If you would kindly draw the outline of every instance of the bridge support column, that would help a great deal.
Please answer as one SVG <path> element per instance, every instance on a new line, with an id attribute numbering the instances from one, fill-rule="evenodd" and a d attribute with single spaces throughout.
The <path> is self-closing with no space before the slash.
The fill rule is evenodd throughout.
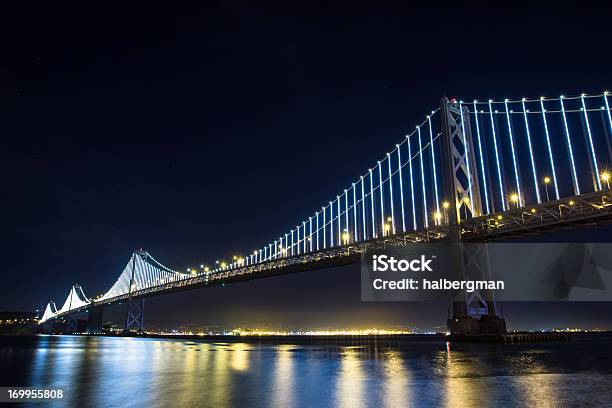
<path id="1" fill-rule="evenodd" d="M 136 260 L 136 255 L 141 256 L 148 256 L 146 252 L 138 251 L 132 258 L 132 266 L 129 290 L 127 305 L 127 313 L 124 331 L 127 335 L 133 329 L 137 332 L 142 332 L 144 329 L 144 297 L 136 301 L 132 296 L 132 290 L 135 284 Z"/>
<path id="2" fill-rule="evenodd" d="M 87 332 L 89 334 L 98 334 L 102 332 L 103 312 L 103 306 L 93 306 L 88 309 L 88 313 Z"/>
<path id="3" fill-rule="evenodd" d="M 54 327 L 56 323 L 55 319 L 52 320 L 48 321 L 47 321 L 39 325 L 39 332 L 45 334 L 53 334 L 54 330 Z"/>
<path id="4" fill-rule="evenodd" d="M 74 313 L 66 315 L 66 325 L 64 329 L 64 334 L 72 334 L 76 332 L 78 327 L 78 321 Z"/>
<path id="5" fill-rule="evenodd" d="M 144 298 L 136 300 L 130 297 L 128 301 L 126 324 L 125 323 L 124 331 L 127 333 L 133 330 L 140 332 L 144 331 Z"/>
<path id="6" fill-rule="evenodd" d="M 460 269 L 464 277 L 468 275 L 468 268 L 471 275 L 488 271 L 488 258 L 486 246 L 472 253 L 467 247 L 461 245 L 460 223 L 462 213 L 466 219 L 482 215 L 482 206 L 474 151 L 468 109 L 455 102 L 450 102 L 446 97 L 442 97 L 440 104 L 443 134 L 441 139 L 442 155 L 444 200 L 449 203 L 448 219 L 452 261 L 456 268 Z M 504 319 L 498 316 L 492 292 L 483 298 L 480 293 L 462 293 L 453 303 L 453 316 L 447 320 L 448 331 L 452 334 L 491 334 L 506 333 L 506 325 Z"/>

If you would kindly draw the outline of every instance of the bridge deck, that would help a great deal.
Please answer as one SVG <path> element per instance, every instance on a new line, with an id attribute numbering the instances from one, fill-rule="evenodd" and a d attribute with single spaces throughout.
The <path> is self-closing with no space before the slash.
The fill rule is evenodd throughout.
<path id="1" fill-rule="evenodd" d="M 361 255 L 369 250 L 380 250 L 390 247 L 401 247 L 415 243 L 438 242 L 445 241 L 448 234 L 448 225 L 440 225 L 416 231 L 404 232 L 393 235 L 303 254 L 276 259 L 252 265 L 243 266 L 216 273 L 203 273 L 174 282 L 162 284 L 132 293 L 132 298 L 145 298 L 204 287 L 280 275 L 360 263 Z M 460 225 L 462 240 L 469 242 L 488 242 L 497 240 L 542 233 L 552 230 L 572 229 L 612 223 L 612 194 L 607 190 L 563 199 L 491 214 L 462 221 Z M 122 295 L 79 308 L 57 316 L 81 312 L 94 305 L 109 305 L 127 301 L 128 295 Z"/>

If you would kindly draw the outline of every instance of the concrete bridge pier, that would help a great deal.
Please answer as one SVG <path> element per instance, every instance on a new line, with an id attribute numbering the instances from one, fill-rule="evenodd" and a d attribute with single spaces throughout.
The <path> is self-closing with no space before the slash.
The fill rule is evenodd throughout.
<path id="1" fill-rule="evenodd" d="M 50 321 L 47 321 L 39 325 L 40 329 L 40 333 L 47 334 L 53 334 L 56 322 L 54 319 Z"/>
<path id="2" fill-rule="evenodd" d="M 66 323 L 63 334 L 72 334 L 76 332 L 77 332 L 78 326 L 78 321 L 75 314 L 71 313 L 67 315 L 65 319 Z"/>
<path id="3" fill-rule="evenodd" d="M 103 306 L 99 305 L 93 305 L 87 309 L 87 313 L 88 311 L 87 332 L 89 334 L 97 334 L 102 332 L 103 312 Z"/>

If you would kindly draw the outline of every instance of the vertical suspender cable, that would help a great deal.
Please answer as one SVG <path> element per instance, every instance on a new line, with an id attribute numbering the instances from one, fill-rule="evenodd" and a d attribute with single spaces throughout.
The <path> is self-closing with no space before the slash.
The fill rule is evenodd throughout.
<path id="1" fill-rule="evenodd" d="M 540 103 L 543 122 L 547 144 L 548 151 L 551 168 L 553 177 L 553 181 L 557 200 L 560 198 L 557 181 L 554 161 L 551 144 L 547 121 L 546 116 L 546 111 L 544 107 L 544 97 L 540 98 Z"/>
<path id="2" fill-rule="evenodd" d="M 393 187 L 392 183 L 392 179 L 391 162 L 390 153 L 387 153 L 388 169 L 389 182 L 390 196 L 391 218 L 391 222 L 392 232 L 395 236 L 396 232 L 395 225 L 394 208 Z"/>
<path id="3" fill-rule="evenodd" d="M 361 183 L 361 194 L 362 222 L 362 240 L 366 240 L 367 238 L 366 218 L 365 211 L 366 204 L 365 201 L 365 194 L 364 177 L 362 176 L 360 177 Z"/>
<path id="4" fill-rule="evenodd" d="M 438 193 L 437 176 L 436 167 L 435 152 L 433 134 L 431 119 L 431 115 L 427 115 L 430 139 L 430 145 L 432 162 L 432 166 L 434 182 L 435 200 L 437 213 L 439 214 L 440 210 L 439 205 L 439 198 Z"/>
<path id="5" fill-rule="evenodd" d="M 506 211 L 505 197 L 502 179 L 500 162 L 498 149 L 497 144 L 497 139 L 495 129 L 495 125 L 493 117 L 492 100 L 489 100 L 488 107 L 489 105 L 489 112 L 492 132 L 494 144 L 494 148 L 497 168 L 498 179 L 500 191 L 500 195 L 502 206 L 503 211 Z"/>
<path id="6" fill-rule="evenodd" d="M 370 195 L 371 207 L 372 229 L 372 236 L 373 238 L 377 238 L 377 233 L 376 229 L 375 216 L 374 196 L 373 183 L 373 177 L 372 170 L 370 167 L 369 171 L 370 185 Z"/>
<path id="7" fill-rule="evenodd" d="M 383 193 L 382 172 L 381 162 L 379 161 L 378 160 L 379 180 L 380 197 L 381 209 L 381 215 L 382 235 L 384 238 L 385 234 L 385 227 L 384 229 L 385 221 L 384 208 Z"/>
<path id="8" fill-rule="evenodd" d="M 574 159 L 573 152 L 569 130 L 563 101 L 564 97 L 565 96 L 561 96 L 559 100 L 561 108 L 565 133 L 571 165 L 574 184 L 574 190 L 576 195 L 580 195 L 580 191 L 577 176 Z"/>
<path id="9" fill-rule="evenodd" d="M 423 154 L 421 138 L 421 133 L 420 128 L 421 127 L 417 126 L 418 140 L 419 148 L 419 152 L 420 166 L 422 186 L 424 217 L 424 224 L 425 228 L 428 228 L 428 218 L 427 199 L 425 185 L 424 167 L 423 162 Z M 467 149 L 466 152 L 467 155 Z"/>
<path id="10" fill-rule="evenodd" d="M 581 101 L 585 120 L 586 124 L 588 137 L 590 146 L 590 150 L 591 152 L 594 165 L 595 174 L 596 178 L 597 190 L 601 190 L 601 183 L 596 155 L 593 142 L 591 130 L 589 121 L 588 114 L 585 102 L 584 93 L 581 96 Z"/>
<path id="11" fill-rule="evenodd" d="M 413 220 L 413 230 L 417 230 L 416 216 L 415 201 L 413 177 L 412 162 L 411 144 L 409 135 L 406 136 L 408 148 L 408 159 L 410 179 L 411 201 Z"/>
<path id="12" fill-rule="evenodd" d="M 405 215 L 404 203 L 403 184 L 401 154 L 400 144 L 397 144 L 396 147 L 397 148 L 398 160 L 399 181 L 400 187 L 400 200 L 402 220 L 402 232 L 406 232 Z"/>
<path id="13" fill-rule="evenodd" d="M 519 206 L 523 207 L 523 199 L 520 184 L 520 180 L 518 172 L 518 167 L 514 145 L 512 128 L 510 119 L 510 115 L 508 107 L 508 99 L 505 99 L 504 102 L 507 124 L 512 156 L 513 160 L 513 165 L 516 183 L 517 192 L 518 198 L 518 202 Z"/>
<path id="14" fill-rule="evenodd" d="M 527 139 L 532 168 L 534 186 L 536 193 L 537 202 L 541 204 L 541 199 L 537 177 L 536 165 L 535 164 L 532 146 L 529 125 L 527 115 L 527 111 L 525 107 L 525 97 L 521 101 L 522 107 L 522 111 L 524 119 Z"/>
<path id="15" fill-rule="evenodd" d="M 477 135 L 477 141 L 479 150 L 480 162 L 483 184 L 484 187 L 485 203 L 487 214 L 490 214 L 489 200 L 487 188 L 487 184 L 484 164 L 484 160 L 480 133 L 477 106 L 477 101 L 474 101 L 474 111 L 476 127 Z"/>

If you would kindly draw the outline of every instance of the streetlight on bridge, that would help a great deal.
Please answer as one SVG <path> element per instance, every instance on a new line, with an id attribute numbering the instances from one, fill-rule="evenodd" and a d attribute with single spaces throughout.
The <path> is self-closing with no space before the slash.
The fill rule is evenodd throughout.
<path id="1" fill-rule="evenodd" d="M 450 207 L 450 203 L 448 201 L 444 201 L 442 204 L 444 215 L 444 222 L 447 223 L 448 223 L 448 212 L 447 212 Z"/>
<path id="2" fill-rule="evenodd" d="M 510 202 L 515 204 L 518 209 L 519 206 L 519 197 L 517 193 L 512 193 L 510 196 Z"/>
<path id="3" fill-rule="evenodd" d="M 611 176 L 609 172 L 608 171 L 604 171 L 601 175 L 601 180 L 605 182 L 609 191 L 610 188 L 610 182 Z"/>
<path id="4" fill-rule="evenodd" d="M 551 181 L 550 177 L 546 176 L 545 176 L 543 180 L 544 181 L 545 189 L 546 193 L 547 201 L 551 201 L 549 199 L 548 185 L 549 185 Z"/>
<path id="5" fill-rule="evenodd" d="M 345 229 L 342 235 L 342 238 L 345 245 L 349 243 L 349 240 L 350 236 L 346 229 Z"/>

